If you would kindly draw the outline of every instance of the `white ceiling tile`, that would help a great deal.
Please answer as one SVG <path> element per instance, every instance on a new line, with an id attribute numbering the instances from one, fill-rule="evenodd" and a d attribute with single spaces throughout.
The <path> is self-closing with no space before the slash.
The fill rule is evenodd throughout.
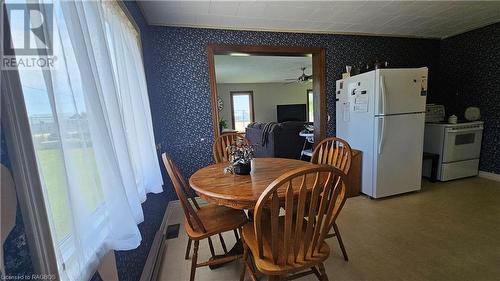
<path id="1" fill-rule="evenodd" d="M 342 23 L 334 23 L 327 29 L 333 32 L 347 32 L 347 31 L 352 24 Z"/>
<path id="2" fill-rule="evenodd" d="M 318 8 L 314 10 L 310 16 L 310 19 L 313 20 L 330 20 L 333 16 L 335 12 L 335 9 L 332 7 L 326 7 L 324 8 Z"/>
<path id="3" fill-rule="evenodd" d="M 381 12 L 384 8 L 386 6 L 392 2 L 390 1 L 367 1 L 362 5 L 360 9 L 364 12 L 367 13 L 377 13 Z"/>
<path id="4" fill-rule="evenodd" d="M 306 25 L 301 22 L 285 20 L 275 19 L 263 19 L 249 18 L 241 19 L 240 17 L 239 23 L 234 24 L 245 29 L 265 30 L 286 29 L 290 31 L 314 31 Z"/>
<path id="5" fill-rule="evenodd" d="M 394 1 L 390 3 L 384 6 L 385 7 L 381 10 L 385 13 L 393 15 L 398 15 L 402 13 L 403 11 L 407 10 L 410 5 L 413 4 L 414 1 Z"/>
<path id="6" fill-rule="evenodd" d="M 241 2 L 237 15 L 243 17 L 251 18 L 270 19 L 302 20 L 307 20 L 313 12 L 315 10 L 312 8 L 308 8 L 292 7 L 284 6 L 280 5 L 270 4 L 266 2 Z"/>
<path id="7" fill-rule="evenodd" d="M 195 14 L 175 13 L 167 13 L 165 14 L 164 15 L 164 20 L 166 24 L 181 25 L 195 25 L 197 21 L 197 17 L 200 15 Z"/>
<path id="8" fill-rule="evenodd" d="M 229 2 L 211 1 L 209 7 L 209 14 L 218 15 L 223 15 L 236 16 L 237 12 L 240 5 L 240 2 Z"/>
<path id="9" fill-rule="evenodd" d="M 311 8 L 298 7 L 292 6 L 288 7 L 280 6 L 282 5 L 267 4 L 265 9 L 267 10 L 263 14 L 267 15 L 271 18 L 276 19 L 297 20 L 301 20 L 303 21 L 308 20 L 310 16 L 311 16 L 315 9 Z"/>
<path id="10" fill-rule="evenodd" d="M 369 25 L 373 24 L 380 25 L 385 23 L 394 17 L 393 15 L 382 13 L 370 13 L 365 11 L 363 11 L 356 15 L 356 18 L 358 22 L 359 23 L 363 23 Z"/>
<path id="11" fill-rule="evenodd" d="M 350 31 L 350 32 L 367 33 L 376 33 L 383 28 L 382 27 L 381 25 L 369 25 L 353 24 L 346 29 Z"/>
<path id="12" fill-rule="evenodd" d="M 309 21 L 311 22 L 307 22 L 307 29 L 309 30 L 324 31 L 328 31 L 332 25 L 330 22 L 321 22 Z"/>
<path id="13" fill-rule="evenodd" d="M 333 7 L 336 9 L 341 10 L 345 12 L 355 12 L 362 8 L 366 3 L 366 1 L 334 1 L 333 3 Z"/>
<path id="14" fill-rule="evenodd" d="M 264 2 L 241 2 L 238 11 L 237 16 L 244 17 L 258 17 L 264 13 L 266 13 L 266 3 Z"/>
<path id="15" fill-rule="evenodd" d="M 307 1 L 263 1 L 265 2 L 272 5 L 276 5 L 290 7 L 302 8 L 319 9 L 325 8 L 332 7 L 335 1 L 309 1 L 305 0 Z"/>
<path id="16" fill-rule="evenodd" d="M 197 15 L 196 24 L 197 25 L 202 25 L 208 27 L 212 27 L 217 26 L 221 23 L 220 18 L 221 17 L 214 17 L 211 15 L 207 14 L 205 15 Z"/>
<path id="17" fill-rule="evenodd" d="M 209 6 L 210 2 L 208 1 L 184 1 L 186 2 L 180 1 L 165 1 L 163 6 L 167 12 L 184 13 L 200 13 L 207 14 L 209 10 Z"/>
<path id="18" fill-rule="evenodd" d="M 390 27 L 394 27 L 395 28 L 399 26 L 405 25 L 407 23 L 411 21 L 411 18 L 410 18 L 406 16 L 395 16 L 391 18 L 383 25 Z"/>
<path id="19" fill-rule="evenodd" d="M 283 31 L 330 32 L 355 32 L 375 34 L 390 34 L 410 36 L 426 36 L 433 37 L 459 33 L 492 23 L 500 21 L 500 1 L 343 1 L 221 1 L 217 0 L 207 1 L 153 1 L 140 0 L 138 1 L 149 24 L 185 26 L 212 27 L 238 29 L 249 29 Z"/>
<path id="20" fill-rule="evenodd" d="M 349 13 L 345 13 L 339 10 L 337 10 L 332 16 L 330 19 L 333 21 L 337 22 L 341 22 L 355 24 L 361 23 L 365 21 L 366 21 L 366 17 L 364 17 L 362 12 L 360 11 L 355 13 L 354 15 Z"/>

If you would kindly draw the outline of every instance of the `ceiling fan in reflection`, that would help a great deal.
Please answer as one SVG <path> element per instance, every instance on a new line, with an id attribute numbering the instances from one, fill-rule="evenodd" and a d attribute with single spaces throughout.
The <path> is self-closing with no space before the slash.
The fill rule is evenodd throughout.
<path id="1" fill-rule="evenodd" d="M 298 83 L 302 84 L 308 82 L 312 82 L 312 75 L 306 75 L 305 73 L 305 69 L 306 71 L 307 67 L 302 67 L 301 70 L 302 70 L 302 74 L 297 78 L 292 78 L 286 79 L 284 80 L 289 81 L 291 82 L 287 82 L 284 84 Z"/>

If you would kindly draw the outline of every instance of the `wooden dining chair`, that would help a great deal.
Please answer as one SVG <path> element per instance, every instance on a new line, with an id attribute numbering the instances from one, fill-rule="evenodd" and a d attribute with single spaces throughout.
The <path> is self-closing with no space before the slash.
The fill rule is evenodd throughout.
<path id="1" fill-rule="evenodd" d="M 334 137 L 330 137 L 325 139 L 318 144 L 315 148 L 312 155 L 311 159 L 311 163 L 318 164 L 326 164 L 331 165 L 342 171 L 347 175 L 351 166 L 352 156 L 352 151 L 350 146 L 345 140 L 338 138 Z M 327 238 L 336 237 L 340 247 L 345 260 L 348 261 L 348 256 L 344 245 L 341 236 L 338 226 L 335 222 L 332 227 L 333 227 L 334 232 L 328 235 Z"/>
<path id="2" fill-rule="evenodd" d="M 236 231 L 240 229 L 247 221 L 246 215 L 243 211 L 213 204 L 207 204 L 199 207 L 194 198 L 188 195 L 193 193 L 188 186 L 173 161 L 164 152 L 162 156 L 164 164 L 173 184 L 174 189 L 180 201 L 185 217 L 184 227 L 188 236 L 188 245 L 186 250 L 185 259 L 189 259 L 189 254 L 192 241 L 194 241 L 193 254 L 191 268 L 190 281 L 194 281 L 195 273 L 197 267 L 218 265 L 239 259 L 242 255 L 227 255 L 220 257 L 216 256 L 211 236 L 218 235 L 220 239 L 225 254 L 227 254 L 227 249 L 221 234 L 228 231 L 234 231 L 237 237 Z M 199 241 L 207 238 L 212 258 L 208 261 L 197 264 Z"/>
<path id="3" fill-rule="evenodd" d="M 351 166 L 352 156 L 352 150 L 349 144 L 344 140 L 339 138 L 333 137 L 329 137 L 320 142 L 315 148 L 312 155 L 311 162 L 317 164 L 326 164 L 331 165 L 341 170 L 347 175 Z"/>
<path id="4" fill-rule="evenodd" d="M 268 280 L 290 280 L 314 273 L 318 279 L 323 281 L 328 279 L 323 263 L 328 258 L 330 250 L 328 245 L 324 241 L 336 219 L 346 199 L 346 177 L 343 172 L 329 165 L 302 167 L 286 173 L 271 183 L 262 194 L 256 204 L 253 223 L 249 223 L 244 226 L 242 234 L 244 246 L 243 265 L 240 275 L 240 281 L 244 280 L 245 272 L 248 271 L 252 280 L 257 280 L 249 261 L 249 254 L 251 253 L 257 270 L 268 276 Z M 280 207 L 285 209 L 284 215 L 280 216 Z"/>
<path id="5" fill-rule="evenodd" d="M 248 144 L 248 140 L 240 133 L 225 133 L 223 134 L 222 134 L 214 141 L 213 146 L 213 156 L 216 163 L 228 162 L 229 161 L 229 157 L 228 153 L 227 148 L 237 140 L 239 139 L 244 140 Z"/>

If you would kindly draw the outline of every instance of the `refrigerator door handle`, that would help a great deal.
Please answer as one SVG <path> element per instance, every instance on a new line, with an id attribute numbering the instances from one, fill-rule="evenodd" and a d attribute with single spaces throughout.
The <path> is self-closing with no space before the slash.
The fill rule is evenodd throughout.
<path id="1" fill-rule="evenodd" d="M 382 121 L 382 125 L 380 127 L 380 138 L 378 146 L 378 154 L 380 155 L 382 151 L 383 146 L 385 137 L 385 117 L 381 117 L 380 120 Z"/>
<path id="2" fill-rule="evenodd" d="M 380 78 L 381 96 L 382 104 L 382 113 L 380 114 L 385 115 L 386 113 L 386 96 L 385 81 L 384 76 L 381 75 Z"/>

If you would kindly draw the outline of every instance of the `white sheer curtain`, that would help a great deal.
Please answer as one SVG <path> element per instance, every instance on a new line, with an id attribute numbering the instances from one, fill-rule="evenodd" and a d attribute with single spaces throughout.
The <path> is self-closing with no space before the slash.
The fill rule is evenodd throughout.
<path id="1" fill-rule="evenodd" d="M 107 35 L 114 69 L 115 79 L 122 82 L 118 86 L 120 97 L 120 106 L 126 127 L 127 137 L 130 146 L 138 148 L 139 149 L 130 151 L 134 170 L 136 175 L 136 181 L 141 198 L 146 199 L 146 193 L 151 192 L 159 192 L 162 184 L 161 179 L 158 175 L 157 171 L 149 169 L 152 165 L 157 165 L 157 158 L 147 156 L 152 155 L 156 155 L 151 116 L 144 70 L 142 56 L 142 50 L 138 42 L 139 35 L 122 10 L 115 1 L 103 1 L 104 15 L 107 25 Z M 149 145 L 141 145 L 145 143 Z"/>
<path id="2" fill-rule="evenodd" d="M 56 69 L 19 69 L 23 92 L 31 127 L 40 175 L 42 180 L 62 280 L 88 280 L 105 254 L 110 250 L 127 250 L 137 248 L 142 238 L 136 225 L 144 220 L 141 205 L 146 199 L 146 192 L 162 192 L 162 179 L 156 153 L 143 64 L 137 34 L 117 3 L 102 1 L 54 1 L 54 31 L 45 30 L 45 37 L 53 37 L 54 54 L 57 58 Z M 20 19 L 11 18 L 13 36 L 23 36 L 22 32 L 15 32 L 15 21 Z"/>

